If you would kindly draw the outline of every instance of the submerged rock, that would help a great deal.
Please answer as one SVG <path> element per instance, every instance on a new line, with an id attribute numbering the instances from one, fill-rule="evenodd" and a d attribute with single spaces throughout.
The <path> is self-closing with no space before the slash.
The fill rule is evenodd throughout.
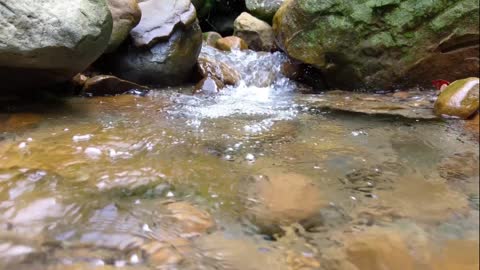
<path id="1" fill-rule="evenodd" d="M 131 90 L 146 90 L 147 88 L 143 86 L 124 80 L 118 78 L 114 76 L 105 75 L 97 76 L 87 79 L 83 87 L 83 92 L 94 96 L 115 95 L 124 93 Z"/>
<path id="2" fill-rule="evenodd" d="M 318 217 L 321 208 L 326 206 L 326 201 L 322 201 L 322 196 L 320 191 L 311 178 L 304 175 L 293 173 L 282 173 L 274 172 L 264 176 L 260 176 L 255 178 L 253 183 L 247 189 L 247 214 L 253 223 L 259 227 L 264 232 L 270 234 L 281 232 L 281 227 L 299 223 L 313 225 L 311 221 Z"/>
<path id="3" fill-rule="evenodd" d="M 479 100 L 480 94 L 479 85 L 480 81 L 479 78 L 469 78 L 457 81 L 456 81 L 451 84 L 441 92 L 435 104 L 434 111 L 439 116 L 443 116 L 458 117 L 464 119 L 468 118 L 478 111 L 479 107 Z"/>
<path id="4" fill-rule="evenodd" d="M 248 44 L 242 39 L 238 37 L 232 36 L 228 36 L 230 37 L 225 37 L 218 40 L 217 39 L 216 48 L 217 48 L 224 51 L 243 50 L 247 50 L 248 48 Z"/>
<path id="5" fill-rule="evenodd" d="M 76 74 L 84 70 L 104 52 L 108 44 L 112 29 L 112 17 L 104 0 L 89 0 L 67 1 L 61 0 L 27 1 L 21 0 L 15 1 L 1 0 L 0 5 L 0 35 L 3 39 L 0 43 L 0 79 L 2 83 L 1 92 L 18 93 L 22 91 L 34 91 L 68 81 Z"/>
<path id="6" fill-rule="evenodd" d="M 206 44 L 210 46 L 215 47 L 218 40 L 222 38 L 222 37 L 219 33 L 215 32 L 205 32 L 207 33 L 203 33 L 203 39 Z"/>
<path id="7" fill-rule="evenodd" d="M 409 98 L 400 98 L 391 94 L 354 93 L 345 91 L 331 91 L 321 96 L 309 97 L 305 97 L 306 100 L 312 107 L 336 111 L 358 113 L 370 115 L 387 115 L 400 116 L 413 119 L 438 119 L 433 110 L 433 103 L 430 101 L 435 97 L 435 92 L 424 92 L 412 91 Z"/>
<path id="8" fill-rule="evenodd" d="M 282 4 L 285 0 L 246 0 L 246 6 L 249 11 L 254 15 L 259 18 L 268 22 L 271 22 L 272 19 Z"/>
<path id="9" fill-rule="evenodd" d="M 234 35 L 240 37 L 247 43 L 249 48 L 253 50 L 260 51 L 269 51 L 273 50 L 275 46 L 274 41 L 274 37 L 273 30 L 271 26 L 265 22 L 254 17 L 248 13 L 244 12 L 235 20 L 234 25 Z"/>
<path id="10" fill-rule="evenodd" d="M 128 36 L 131 30 L 140 22 L 141 16 L 141 11 L 138 5 L 137 0 L 107 0 L 107 3 L 112 15 L 113 19 L 113 28 L 110 40 L 108 45 L 107 52 L 112 52 L 116 50 L 124 41 Z"/>
<path id="11" fill-rule="evenodd" d="M 148 0 L 138 3 L 143 14 L 140 22 L 131 32 L 132 42 L 120 49 L 114 54 L 108 57 L 107 64 L 109 68 L 113 68 L 114 73 L 120 77 L 137 83 L 159 85 L 173 85 L 185 82 L 191 75 L 202 45 L 202 34 L 196 18 L 195 9 L 189 0 L 176 1 L 174 6 L 169 0 Z"/>
<path id="12" fill-rule="evenodd" d="M 176 202 L 167 205 L 167 209 L 171 212 L 171 216 L 176 220 L 176 225 L 180 227 L 181 235 L 187 237 L 203 234 L 215 227 L 215 222 L 210 214 L 186 202 Z"/>
<path id="13" fill-rule="evenodd" d="M 219 61 L 215 61 L 209 58 L 205 57 L 200 57 L 198 60 L 198 71 L 201 77 L 205 78 L 210 77 L 215 78 L 220 81 L 224 84 L 231 85 L 236 85 L 240 80 L 240 74 L 233 68 L 224 63 Z"/>
<path id="14" fill-rule="evenodd" d="M 479 65 L 479 3 L 474 0 L 463 0 L 446 3 L 437 1 L 343 1 L 291 0 L 285 2 L 275 16 L 273 26 L 279 46 L 290 56 L 307 64 L 313 65 L 324 73 L 330 87 L 345 89 L 368 88 L 392 88 L 399 84 L 408 86 L 413 85 L 430 86 L 431 81 L 440 78 L 451 81 L 469 76 L 477 76 Z"/>

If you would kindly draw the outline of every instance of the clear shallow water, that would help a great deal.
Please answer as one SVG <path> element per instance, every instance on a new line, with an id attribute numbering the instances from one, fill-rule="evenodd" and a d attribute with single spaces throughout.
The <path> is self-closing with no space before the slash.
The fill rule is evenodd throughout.
<path id="1" fill-rule="evenodd" d="M 229 56 L 207 49 L 202 52 L 236 67 L 245 81 L 217 96 L 191 96 L 191 87 L 152 92 L 145 97 L 125 96 L 98 98 L 73 98 L 40 111 L 5 114 L 0 115 L 0 264 L 3 269 L 196 269 L 354 269 L 369 270 L 400 269 L 437 270 L 478 269 L 478 197 L 478 141 L 458 122 L 408 120 L 390 116 L 370 116 L 327 111 L 295 91 L 295 86 L 279 74 L 283 55 L 237 53 Z M 307 224 L 287 226 L 284 233 L 274 237 L 265 235 L 250 214 L 249 202 L 253 201 L 251 177 L 266 175 L 274 182 L 276 178 L 311 182 L 322 203 Z M 311 204 L 309 197 L 292 198 L 296 186 L 275 189 L 272 202 L 293 200 L 307 209 Z M 257 86 L 258 78 L 253 78 L 255 70 L 273 77 L 271 84 Z M 172 211 L 170 202 L 186 202 L 196 209 Z M 209 214 L 217 225 L 209 226 Z M 317 101 L 324 96 L 311 96 Z"/>

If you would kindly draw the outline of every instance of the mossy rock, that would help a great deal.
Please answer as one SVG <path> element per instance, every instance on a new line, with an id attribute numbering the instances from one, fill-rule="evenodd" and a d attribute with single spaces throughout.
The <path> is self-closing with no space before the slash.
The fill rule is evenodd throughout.
<path id="1" fill-rule="evenodd" d="M 349 1 L 335 0 L 331 1 L 313 0 L 286 0 L 275 16 L 273 24 L 275 34 L 280 47 L 293 58 L 314 66 L 325 74 L 329 86 L 347 89 L 368 88 L 382 89 L 416 85 L 429 86 L 431 81 L 439 78 L 452 81 L 470 76 L 477 76 L 479 64 L 479 2 L 475 0 L 440 1 L 418 0 L 357 0 Z"/>

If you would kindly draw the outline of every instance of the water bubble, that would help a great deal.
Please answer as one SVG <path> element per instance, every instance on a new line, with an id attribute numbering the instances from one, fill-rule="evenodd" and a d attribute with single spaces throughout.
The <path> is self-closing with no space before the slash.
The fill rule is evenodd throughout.
<path id="1" fill-rule="evenodd" d="M 245 160 L 250 161 L 255 161 L 255 156 L 252 154 L 250 153 L 245 156 Z"/>
<path id="2" fill-rule="evenodd" d="M 141 261 L 140 260 L 137 254 L 133 254 L 130 258 L 130 263 L 133 264 L 137 264 Z"/>
<path id="3" fill-rule="evenodd" d="M 95 159 L 99 158 L 102 154 L 102 151 L 100 149 L 93 147 L 87 147 L 84 152 L 88 157 Z"/>
<path id="4" fill-rule="evenodd" d="M 76 135 L 72 137 L 72 140 L 75 142 L 79 142 L 88 141 L 94 136 L 90 134 L 85 134 L 87 135 Z"/>

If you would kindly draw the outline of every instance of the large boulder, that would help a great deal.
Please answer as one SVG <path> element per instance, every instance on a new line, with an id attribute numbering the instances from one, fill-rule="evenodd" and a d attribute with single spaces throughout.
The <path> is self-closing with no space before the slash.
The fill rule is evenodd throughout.
<path id="1" fill-rule="evenodd" d="M 107 0 L 107 3 L 111 12 L 113 19 L 113 28 L 112 33 L 108 47 L 106 52 L 112 52 L 118 48 L 128 36 L 131 30 L 140 22 L 141 16 L 141 11 L 138 5 L 137 0 Z"/>
<path id="2" fill-rule="evenodd" d="M 202 33 L 196 18 L 196 11 L 190 0 L 177 0 L 173 6 L 170 0 L 145 0 L 139 3 L 142 13 L 141 22 L 131 31 L 131 43 L 122 47 L 114 54 L 108 57 L 108 67 L 113 69 L 114 73 L 120 77 L 137 83 L 157 85 L 172 85 L 181 83 L 188 79 L 195 65 L 202 46 Z"/>
<path id="3" fill-rule="evenodd" d="M 247 43 L 249 48 L 253 50 L 260 51 L 270 51 L 274 49 L 275 45 L 273 30 L 271 26 L 265 22 L 253 16 L 246 12 L 244 12 L 235 20 L 234 25 L 234 35 L 240 37 Z"/>
<path id="4" fill-rule="evenodd" d="M 249 11 L 254 15 L 259 18 L 264 20 L 270 22 L 282 4 L 285 0 L 246 0 L 246 6 L 248 10 Z"/>
<path id="5" fill-rule="evenodd" d="M 0 0 L 0 80 L 2 84 L 0 88 L 1 94 L 18 94 L 28 90 L 33 91 L 44 88 L 69 80 L 76 74 L 84 70 L 104 52 L 108 44 L 112 29 L 112 17 L 104 0 L 77 0 L 73 1 L 57 0 L 30 1 L 24 0 Z"/>
<path id="6" fill-rule="evenodd" d="M 430 86 L 431 80 L 438 79 L 453 80 L 470 76 L 477 76 L 479 65 L 479 4 L 477 0 L 441 1 L 422 0 L 418 1 L 404 0 L 371 1 L 361 0 L 346 1 L 296 0 L 286 0 L 274 17 L 274 31 L 280 47 L 292 57 L 322 70 L 326 77 L 329 86 L 349 89 L 362 88 L 389 88 L 399 85 L 409 86 L 413 85 Z"/>

